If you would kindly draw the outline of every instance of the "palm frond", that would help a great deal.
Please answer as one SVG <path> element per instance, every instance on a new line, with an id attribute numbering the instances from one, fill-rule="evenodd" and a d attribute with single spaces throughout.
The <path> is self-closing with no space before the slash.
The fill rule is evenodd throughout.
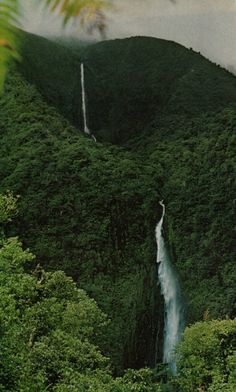
<path id="1" fill-rule="evenodd" d="M 77 18 L 80 22 L 83 27 L 87 27 L 89 32 L 95 29 L 103 33 L 106 27 L 106 20 L 104 12 L 107 9 L 112 7 L 111 0 L 45 0 L 48 7 L 50 8 L 51 12 L 56 12 L 63 16 L 65 25 L 73 18 Z"/>
<path id="2" fill-rule="evenodd" d="M 17 34 L 15 26 L 18 21 L 18 0 L 2 0 L 0 4 L 0 93 L 3 91 L 3 87 L 9 63 L 13 58 L 18 59 L 19 55 L 17 49 Z"/>

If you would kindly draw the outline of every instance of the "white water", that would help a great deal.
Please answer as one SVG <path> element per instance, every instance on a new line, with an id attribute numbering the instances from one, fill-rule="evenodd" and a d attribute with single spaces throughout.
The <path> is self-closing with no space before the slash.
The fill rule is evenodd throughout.
<path id="1" fill-rule="evenodd" d="M 84 131 L 85 133 L 90 135 L 90 131 L 87 125 L 86 105 L 85 87 L 84 70 L 84 65 L 85 64 L 81 63 L 81 79 L 82 97 L 82 109 L 83 115 L 84 127 Z"/>
<path id="2" fill-rule="evenodd" d="M 176 363 L 174 351 L 176 344 L 180 341 L 184 327 L 184 305 L 179 281 L 177 273 L 171 261 L 162 233 L 163 222 L 165 213 L 165 206 L 161 200 L 160 204 L 163 209 L 162 216 L 156 227 L 157 255 L 157 263 L 159 264 L 158 273 L 159 280 L 161 287 L 161 291 L 164 297 L 165 312 L 164 323 L 164 336 L 163 359 L 163 363 L 168 364 L 173 374 L 176 374 Z"/>

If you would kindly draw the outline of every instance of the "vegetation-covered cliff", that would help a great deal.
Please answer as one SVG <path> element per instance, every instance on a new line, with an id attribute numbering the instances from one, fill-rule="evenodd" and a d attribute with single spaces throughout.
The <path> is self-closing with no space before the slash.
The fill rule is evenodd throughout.
<path id="1" fill-rule="evenodd" d="M 211 63 L 200 55 L 175 43 L 146 37 L 136 37 L 123 40 L 108 41 L 89 46 L 78 51 L 78 60 L 73 59 L 68 67 L 72 70 L 76 61 L 77 65 L 73 83 L 80 89 L 79 61 L 84 61 L 89 125 L 93 133 L 102 141 L 112 141 L 127 148 L 135 159 L 151 168 L 158 178 L 157 189 L 167 201 L 168 221 L 168 236 L 186 288 L 190 320 L 198 320 L 208 308 L 212 317 L 234 315 L 233 302 L 234 290 L 231 278 L 234 272 L 233 233 L 231 223 L 234 219 L 235 167 L 234 155 L 235 147 L 235 118 L 236 78 L 227 71 Z M 60 106 L 47 88 L 48 79 L 59 92 L 61 81 L 59 74 L 67 69 L 62 61 L 53 78 L 50 63 L 55 53 L 51 50 L 45 58 L 45 47 L 54 45 L 43 40 L 36 51 L 29 50 L 33 36 L 27 36 L 23 52 L 27 67 L 23 64 L 24 73 L 30 81 L 37 81 L 37 85 L 42 92 L 47 91 L 46 96 L 60 111 Z M 44 78 L 40 78 L 41 61 L 51 72 L 43 72 Z M 67 83 L 61 82 L 67 94 L 70 89 L 70 77 Z M 62 55 L 64 48 L 55 45 L 54 50 Z M 82 113 L 78 112 L 78 122 L 82 128 Z M 156 213 L 152 205 L 149 214 L 154 217 Z M 196 280 L 196 286 L 192 287 L 192 279 Z M 206 302 L 206 294 L 202 295 L 204 291 L 208 293 Z"/>
<path id="2" fill-rule="evenodd" d="M 174 42 L 147 37 L 134 37 L 121 40 L 106 41 L 85 47 L 81 46 L 76 52 L 42 38 L 30 34 L 24 37 L 22 48 L 23 61 L 20 68 L 27 79 L 35 84 L 47 99 L 59 109 L 70 121 L 82 128 L 80 68 L 80 62 L 84 61 L 85 69 L 86 95 L 89 124 L 95 135 L 102 141 L 107 140 L 117 144 L 122 144 L 133 136 L 141 135 L 145 131 L 162 116 L 168 117 L 172 114 L 181 115 L 192 118 L 204 112 L 215 112 L 226 107 L 235 101 L 236 97 L 235 87 L 236 79 L 232 74 L 210 62 L 201 55 Z M 56 68 L 54 64 L 61 64 Z"/>
<path id="3" fill-rule="evenodd" d="M 18 217 L 5 228 L 8 235 L 19 235 L 24 247 L 28 247 L 36 256 L 35 260 L 26 260 L 25 267 L 28 273 L 40 263 L 46 271 L 63 270 L 98 303 L 111 320 L 99 345 L 104 357 L 111 357 L 111 364 L 114 374 L 120 374 L 124 368 L 150 366 L 161 360 L 163 332 L 163 301 L 157 285 L 155 227 L 161 213 L 158 201 L 164 197 L 167 210 L 165 233 L 173 259 L 181 276 L 182 286 L 187 305 L 187 322 L 235 317 L 235 304 L 233 226 L 235 206 L 235 170 L 236 78 L 228 72 L 211 63 L 198 54 L 172 42 L 142 37 L 104 42 L 74 51 L 41 38 L 21 33 L 23 62 L 10 73 L 0 104 L 0 192 L 12 191 L 20 197 L 18 201 Z M 82 134 L 80 61 L 85 63 L 85 80 L 89 127 L 99 140 L 98 144 Z M 190 379 L 194 388 L 219 384 L 212 372 L 211 379 Z M 231 358 L 234 325 L 226 328 L 230 350 L 227 355 Z M 151 387 L 153 376 L 149 374 L 149 389 L 129 389 L 139 391 L 160 391 Z M 169 387 L 188 391 L 181 380 Z M 227 359 L 223 372 L 231 373 L 231 359 Z M 221 336 L 221 325 L 211 327 Z M 182 363 L 182 374 L 185 379 L 186 363 Z M 191 342 L 192 333 L 185 338 Z M 185 345 L 181 349 L 188 355 Z M 113 391 L 129 391 L 120 388 Z M 213 329 L 209 328 L 208 337 Z M 212 353 L 215 342 L 213 338 Z"/>
<path id="4" fill-rule="evenodd" d="M 104 147 L 85 137 L 72 127 L 51 108 L 44 104 L 34 88 L 15 75 L 6 86 L 6 94 L 1 100 L 1 191 L 9 189 L 20 195 L 18 221 L 14 221 L 14 229 L 10 234 L 19 234 L 25 245 L 32 249 L 40 262 L 48 270 L 63 269 L 91 293 L 107 312 L 116 314 L 113 334 L 118 337 L 114 341 L 117 349 L 109 342 L 110 351 L 115 351 L 119 363 L 134 364 L 139 361 L 147 364 L 154 356 L 157 293 L 155 275 L 155 242 L 153 236 L 153 228 L 158 215 L 157 205 L 159 181 L 159 176 L 151 166 L 143 165 L 130 154 L 116 147 Z M 144 340 L 136 340 L 136 330 L 145 335 Z M 142 353 L 142 359 L 136 359 L 129 351 Z M 126 329 L 128 321 L 131 325 Z M 147 188 L 150 192 L 147 198 Z M 128 352 L 124 351 L 126 345 Z"/>

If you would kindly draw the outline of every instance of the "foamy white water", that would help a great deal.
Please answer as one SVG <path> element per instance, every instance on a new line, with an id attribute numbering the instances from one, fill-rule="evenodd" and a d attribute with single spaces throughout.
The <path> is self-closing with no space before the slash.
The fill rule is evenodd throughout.
<path id="1" fill-rule="evenodd" d="M 156 227 L 157 256 L 158 270 L 158 276 L 161 287 L 161 292 L 164 298 L 165 311 L 164 322 L 164 336 L 163 359 L 163 363 L 167 363 L 174 374 L 176 374 L 176 362 L 174 350 L 177 344 L 180 340 L 184 329 L 184 306 L 178 274 L 173 265 L 162 233 L 164 216 L 165 216 L 165 206 L 161 200 L 160 204 L 163 209 L 162 216 Z"/>

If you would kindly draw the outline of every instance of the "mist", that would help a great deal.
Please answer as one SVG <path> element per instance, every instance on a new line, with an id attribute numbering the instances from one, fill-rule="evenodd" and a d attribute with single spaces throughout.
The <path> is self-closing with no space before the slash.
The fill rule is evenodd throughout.
<path id="1" fill-rule="evenodd" d="M 228 68 L 236 74 L 236 0 L 151 0 L 132 0 L 128 2 L 127 0 L 114 0 L 114 10 L 107 13 L 107 39 L 121 38 L 138 35 L 150 36 L 174 41 L 203 54 L 207 58 L 216 63 Z M 96 32 L 93 36 L 86 34 L 73 20 L 64 30 L 62 27 L 62 19 L 57 15 L 49 14 L 42 5 L 38 5 L 30 0 L 22 0 L 22 28 L 28 31 L 45 36 L 71 36 L 76 37 L 81 40 L 99 40 L 100 38 Z"/>

